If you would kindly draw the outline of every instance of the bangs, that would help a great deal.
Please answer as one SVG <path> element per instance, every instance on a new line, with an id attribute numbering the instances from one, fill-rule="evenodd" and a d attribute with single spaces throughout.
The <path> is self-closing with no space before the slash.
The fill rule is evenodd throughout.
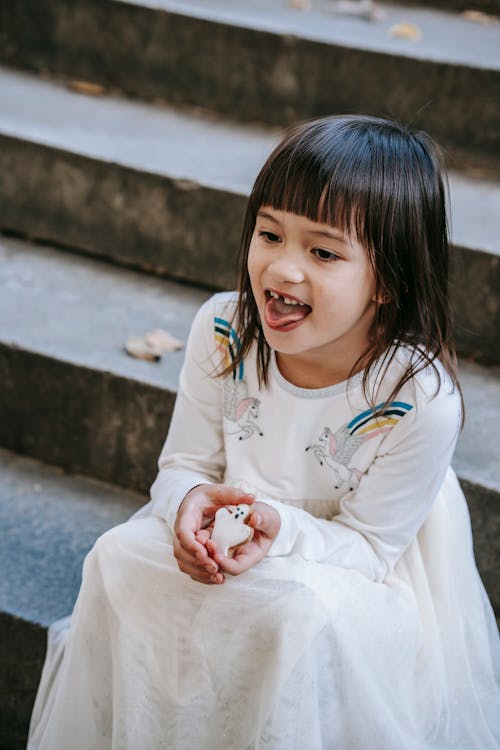
<path id="1" fill-rule="evenodd" d="M 370 182 L 372 178 L 371 157 L 369 143 L 359 143 L 359 133 L 353 133 L 341 117 L 335 123 L 336 137 L 332 137 L 332 118 L 328 119 L 327 133 L 323 119 L 307 125 L 307 138 L 304 137 L 304 126 L 300 126 L 291 132 L 285 143 L 278 146 L 268 159 L 257 179 L 251 196 L 249 208 L 254 217 L 262 206 L 266 206 L 306 217 L 311 220 L 335 227 L 358 241 L 369 250 L 373 245 L 366 232 L 371 199 L 370 192 Z"/>

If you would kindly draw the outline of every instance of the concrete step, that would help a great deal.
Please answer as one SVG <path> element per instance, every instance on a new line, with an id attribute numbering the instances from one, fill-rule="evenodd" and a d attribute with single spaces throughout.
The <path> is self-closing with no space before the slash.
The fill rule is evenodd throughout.
<path id="1" fill-rule="evenodd" d="M 182 341 L 186 341 L 192 318 L 208 293 L 52 250 L 5 238 L 0 240 L 0 414 L 0 446 L 35 456 L 64 468 L 144 491 L 148 489 L 155 474 L 155 464 L 166 433 L 184 352 L 171 352 L 158 364 L 131 358 L 124 352 L 124 344 L 131 335 L 142 334 L 157 328 L 165 328 Z"/>
<path id="2" fill-rule="evenodd" d="M 425 128 L 453 152 L 457 162 L 479 165 L 500 170 L 499 138 L 500 114 L 497 104 L 500 75 L 500 25 L 471 23 L 458 14 L 402 5 L 387 6 L 384 20 L 378 23 L 336 14 L 331 0 L 316 0 L 309 11 L 294 10 L 288 0 L 234 0 L 230 4 L 221 0 L 137 0 L 133 2 L 102 0 L 39 0 L 35 6 L 27 0 L 4 0 L 3 35 L 0 56 L 5 63 L 70 79 L 84 79 L 141 99 L 202 106 L 239 120 L 281 124 L 327 113 L 351 111 L 389 114 Z M 403 21 L 419 27 L 422 36 L 416 40 L 393 36 L 390 29 Z"/>
<path id="3" fill-rule="evenodd" d="M 424 6 L 436 9 L 437 6 L 441 10 L 448 10 L 456 12 L 467 13 L 471 11 L 478 11 L 482 14 L 485 14 L 491 18 L 476 17 L 475 23 L 494 23 L 496 17 L 500 16 L 500 0 L 439 0 L 439 3 L 434 0 L 407 0 L 408 5 Z M 381 6 L 385 5 L 386 0 L 381 0 Z M 392 3 L 388 2 L 389 6 Z"/>
<path id="4" fill-rule="evenodd" d="M 278 129 L 228 124 L 195 112 L 135 103 L 114 97 L 92 98 L 31 76 L 4 69 L 0 71 L 0 199 L 3 205 L 0 221 L 4 229 L 78 249 L 126 264 L 212 288 L 232 288 L 245 202 L 257 171 L 280 135 Z M 500 183 L 451 171 L 450 178 L 454 257 L 453 292 L 457 337 L 462 353 L 478 355 L 489 361 L 499 361 L 497 335 L 500 325 Z"/>
<path id="5" fill-rule="evenodd" d="M 70 613 L 79 589 L 83 559 L 97 537 L 107 529 L 124 521 L 148 499 L 143 496 L 90 479 L 65 474 L 60 470 L 0 449 L 0 518 L 3 542 L 0 551 L 0 661 L 2 665 L 0 682 L 0 747 L 4 750 L 21 750 L 25 745 L 31 709 L 45 654 L 47 626 L 53 621 Z"/>
<path id="6" fill-rule="evenodd" d="M 260 167 L 278 138 L 276 131 L 231 125 L 169 108 L 162 109 L 109 97 L 97 99 L 71 92 L 62 87 L 4 69 L 0 71 L 0 194 L 2 227 L 57 242 L 196 283 L 221 287 L 234 285 L 234 271 L 247 195 Z"/>
<path id="7" fill-rule="evenodd" d="M 183 353 L 167 354 L 162 362 L 156 364 L 130 359 L 121 348 L 130 333 L 141 333 L 163 326 L 185 341 L 194 313 L 207 293 L 45 248 L 33 247 L 19 241 L 3 241 L 0 250 L 0 412 L 5 415 L 0 425 L 0 445 L 5 448 L 142 492 L 147 491 L 156 474 L 156 461 L 167 430 Z M 500 552 L 498 531 L 500 524 L 500 461 L 497 448 L 497 432 L 500 419 L 500 370 L 462 361 L 460 369 L 468 416 L 453 463 L 467 491 L 475 526 L 478 559 L 496 606 L 500 607 Z"/>

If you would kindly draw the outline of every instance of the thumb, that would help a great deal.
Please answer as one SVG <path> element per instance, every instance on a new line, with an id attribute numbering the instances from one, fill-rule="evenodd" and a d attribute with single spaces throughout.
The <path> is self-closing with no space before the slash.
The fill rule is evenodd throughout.
<path id="1" fill-rule="evenodd" d="M 281 525 L 281 519 L 279 514 L 273 507 L 261 502 L 257 502 L 253 504 L 253 509 L 248 521 L 249 525 L 256 531 L 271 539 L 276 538 Z"/>

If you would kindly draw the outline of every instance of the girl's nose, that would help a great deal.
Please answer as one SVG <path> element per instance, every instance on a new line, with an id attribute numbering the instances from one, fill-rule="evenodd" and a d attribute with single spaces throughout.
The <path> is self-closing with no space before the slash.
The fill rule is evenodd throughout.
<path id="1" fill-rule="evenodd" d="M 305 277 L 304 271 L 300 259 L 290 252 L 284 252 L 269 265 L 269 270 L 277 282 L 300 283 L 304 281 Z"/>

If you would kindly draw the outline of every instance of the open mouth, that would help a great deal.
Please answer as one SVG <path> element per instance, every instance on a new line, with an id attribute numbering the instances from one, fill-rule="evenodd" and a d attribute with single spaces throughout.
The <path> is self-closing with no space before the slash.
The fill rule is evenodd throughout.
<path id="1" fill-rule="evenodd" d="M 265 292 L 266 301 L 265 310 L 265 315 L 266 323 L 272 328 L 288 328 L 303 321 L 309 314 L 312 310 L 311 306 L 295 298 L 280 293 L 275 290 L 267 289 Z"/>

